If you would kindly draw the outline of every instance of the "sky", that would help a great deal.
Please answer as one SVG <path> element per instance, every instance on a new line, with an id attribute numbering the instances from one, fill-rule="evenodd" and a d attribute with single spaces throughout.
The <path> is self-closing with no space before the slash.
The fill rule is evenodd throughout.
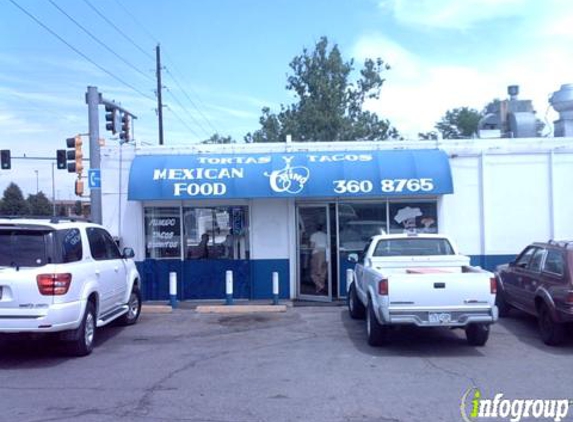
<path id="1" fill-rule="evenodd" d="M 337 44 L 345 60 L 355 59 L 354 80 L 365 58 L 380 58 L 390 65 L 379 99 L 367 102 L 366 108 L 391 122 L 404 137 L 415 139 L 418 132 L 430 131 L 447 110 L 465 106 L 481 110 L 490 100 L 507 98 L 507 85 L 520 85 L 520 99 L 531 99 L 539 118 L 547 123 L 547 135 L 557 117 L 547 100 L 563 84 L 573 82 L 573 1 L 563 0 L 244 0 L 0 0 L 0 149 L 11 149 L 12 170 L 0 170 L 0 195 L 11 181 L 18 184 L 26 196 L 39 190 L 58 199 L 73 199 L 74 174 L 52 169 L 57 149 L 65 149 L 65 139 L 89 130 L 85 95 L 88 86 L 95 86 L 105 99 L 116 101 L 135 115 L 135 138 L 139 144 L 158 145 L 158 126 L 156 112 L 155 47 L 161 45 L 165 145 L 190 145 L 209 138 L 214 132 L 242 141 L 245 135 L 258 129 L 262 107 L 269 107 L 274 113 L 295 100 L 285 88 L 291 60 L 306 48 L 311 51 L 322 35 Z M 100 106 L 100 134 L 108 145 L 119 141 L 105 130 L 104 109 Z"/>

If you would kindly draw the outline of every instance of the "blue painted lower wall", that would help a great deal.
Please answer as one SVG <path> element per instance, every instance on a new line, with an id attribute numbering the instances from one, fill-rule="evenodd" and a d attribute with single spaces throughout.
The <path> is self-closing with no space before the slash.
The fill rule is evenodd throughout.
<path id="1" fill-rule="evenodd" d="M 289 261 L 285 259 L 257 260 L 159 260 L 149 259 L 136 263 L 142 280 L 142 292 L 143 300 L 169 300 L 169 272 L 177 273 L 178 300 L 207 299 L 225 299 L 226 270 L 233 270 L 233 297 L 239 299 L 272 299 L 272 273 L 276 271 L 279 275 L 279 296 L 284 299 L 290 297 L 290 286 Z"/>
<path id="2" fill-rule="evenodd" d="M 272 299 L 272 273 L 276 271 L 279 275 L 279 286 L 280 298 L 285 299 L 290 298 L 290 282 L 289 259 L 241 260 L 157 260 L 149 259 L 142 262 L 137 262 L 137 267 L 142 279 L 142 290 L 143 300 L 169 300 L 169 272 L 176 272 L 178 281 L 178 300 L 207 299 L 225 299 L 225 274 L 227 270 L 233 270 L 234 298 L 241 299 Z M 516 255 L 471 255 L 470 259 L 471 265 L 480 266 L 485 269 L 494 271 L 497 265 L 507 263 L 514 259 Z M 340 297 L 346 297 L 346 268 L 351 268 L 351 264 L 341 260 L 343 264 L 340 274 Z"/>
<path id="3" fill-rule="evenodd" d="M 485 269 L 493 272 L 496 268 L 499 265 L 508 263 L 516 258 L 516 255 L 470 255 L 470 264 L 473 266 L 479 266 Z"/>

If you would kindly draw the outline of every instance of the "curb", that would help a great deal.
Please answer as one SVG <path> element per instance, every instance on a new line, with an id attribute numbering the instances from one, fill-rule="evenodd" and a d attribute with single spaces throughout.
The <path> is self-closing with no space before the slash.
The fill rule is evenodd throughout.
<path id="1" fill-rule="evenodd" d="M 273 313 L 286 312 L 288 306 L 284 305 L 199 305 L 196 309 L 197 314 L 198 313 L 232 314 L 268 313 Z"/>
<path id="2" fill-rule="evenodd" d="M 141 309 L 141 313 L 154 314 L 161 314 L 172 313 L 172 307 L 168 305 L 150 305 L 142 304 Z"/>

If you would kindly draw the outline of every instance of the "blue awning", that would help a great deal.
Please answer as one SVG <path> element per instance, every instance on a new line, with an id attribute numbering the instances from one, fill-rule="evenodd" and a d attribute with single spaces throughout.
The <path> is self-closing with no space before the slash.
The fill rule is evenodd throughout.
<path id="1" fill-rule="evenodd" d="M 448 157 L 444 151 L 433 149 L 418 150 L 344 151 L 328 151 L 256 154 L 139 155 L 135 157 L 130 170 L 128 199 L 133 200 L 264 198 L 283 198 L 287 197 L 308 198 L 331 197 L 386 197 L 432 195 L 453 193 L 451 172 Z"/>

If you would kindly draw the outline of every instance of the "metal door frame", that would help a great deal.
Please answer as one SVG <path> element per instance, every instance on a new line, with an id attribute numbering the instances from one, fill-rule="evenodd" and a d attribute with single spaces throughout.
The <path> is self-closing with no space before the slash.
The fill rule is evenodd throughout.
<path id="1" fill-rule="evenodd" d="M 331 254 L 331 241 L 330 216 L 329 203 L 321 202 L 323 203 L 299 203 L 295 204 L 296 216 L 296 266 L 297 270 L 296 277 L 296 288 L 297 298 L 306 300 L 310 300 L 320 302 L 332 302 L 332 277 Z M 327 296 L 306 294 L 301 294 L 301 273 L 300 250 L 300 228 L 299 230 L 300 216 L 299 210 L 304 208 L 322 208 L 326 216 L 326 223 L 327 247 L 326 251 L 327 269 L 327 276 L 328 294 Z"/>

